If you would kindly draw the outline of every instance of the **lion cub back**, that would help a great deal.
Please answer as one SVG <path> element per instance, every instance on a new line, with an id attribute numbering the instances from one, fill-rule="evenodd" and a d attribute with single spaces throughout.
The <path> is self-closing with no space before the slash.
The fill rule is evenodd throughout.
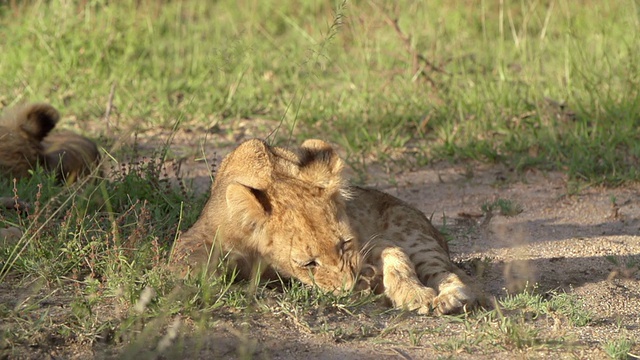
<path id="1" fill-rule="evenodd" d="M 384 293 L 395 306 L 417 310 L 421 313 L 449 314 L 464 311 L 476 304 L 477 297 L 475 289 L 471 288 L 469 277 L 450 260 L 448 246 L 444 238 L 423 213 L 397 198 L 373 189 L 354 187 L 351 190 L 352 195 L 347 202 L 347 209 L 351 225 L 358 235 L 362 244 L 362 252 L 365 257 L 364 261 L 374 272 L 366 276 L 371 288 Z"/>

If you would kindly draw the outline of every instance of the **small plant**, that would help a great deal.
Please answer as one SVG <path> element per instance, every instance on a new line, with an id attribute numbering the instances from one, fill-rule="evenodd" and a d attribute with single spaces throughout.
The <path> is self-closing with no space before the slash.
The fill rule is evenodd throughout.
<path id="1" fill-rule="evenodd" d="M 447 216 L 443 212 L 442 219 L 442 224 L 438 229 L 445 239 L 446 243 L 452 242 L 455 238 L 451 230 L 450 224 L 448 224 L 448 220 Z M 429 216 L 429 221 L 433 221 L 433 214 L 431 214 L 430 218 Z"/>
<path id="2" fill-rule="evenodd" d="M 327 308 L 332 308 L 350 314 L 353 310 L 372 302 L 380 297 L 369 293 L 355 293 L 349 290 L 338 293 L 324 291 L 316 287 L 305 285 L 296 280 L 282 280 L 282 285 L 283 293 L 279 297 L 279 302 L 283 305 L 290 307 L 292 306 L 303 310 L 316 307 Z"/>
<path id="3" fill-rule="evenodd" d="M 501 198 L 489 203 L 484 203 L 481 207 L 482 212 L 486 214 L 495 214 L 496 212 L 501 215 L 509 217 L 519 215 L 523 210 L 521 205 L 511 200 Z"/>
<path id="4" fill-rule="evenodd" d="M 407 332 L 411 346 L 421 346 L 422 339 L 426 333 L 430 332 L 430 330 L 418 329 L 410 328 L 412 329 L 407 330 Z"/>
<path id="5" fill-rule="evenodd" d="M 515 295 L 509 295 L 500 300 L 500 305 L 507 310 L 513 310 L 520 309 L 528 313 L 528 316 L 534 319 L 544 315 L 560 314 L 567 318 L 572 325 L 577 326 L 586 326 L 591 322 L 592 316 L 581 300 L 574 295 L 563 293 L 549 293 L 545 296 L 535 293 L 534 290 L 530 291 L 526 291 Z"/>
<path id="6" fill-rule="evenodd" d="M 489 338 L 493 337 L 495 338 L 509 348 L 521 349 L 528 348 L 538 345 L 544 342 L 540 330 L 528 324 L 521 318 L 509 316 L 505 316 L 498 311 L 492 325 L 489 329 Z"/>
<path id="7" fill-rule="evenodd" d="M 434 343 L 434 347 L 438 350 L 455 353 L 458 353 L 462 351 L 466 351 L 468 353 L 472 353 L 473 350 L 467 348 L 467 344 L 466 339 L 459 337 L 451 337 L 443 342 L 435 344 Z"/>
<path id="8" fill-rule="evenodd" d="M 638 256 L 619 257 L 619 256 L 608 255 L 604 257 L 607 261 L 614 265 L 614 267 L 611 271 L 607 277 L 608 280 L 612 280 L 617 278 L 628 279 L 633 279 L 635 275 L 640 269 L 640 257 Z"/>
<path id="9" fill-rule="evenodd" d="M 617 360 L 623 360 L 631 358 L 629 353 L 634 345 L 634 342 L 626 338 L 620 338 L 620 339 L 608 341 L 603 345 L 603 349 L 606 354 L 612 359 Z"/>

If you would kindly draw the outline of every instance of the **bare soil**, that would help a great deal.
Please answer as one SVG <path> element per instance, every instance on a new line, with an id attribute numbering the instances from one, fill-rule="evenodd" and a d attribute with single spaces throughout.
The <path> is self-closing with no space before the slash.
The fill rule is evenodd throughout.
<path id="1" fill-rule="evenodd" d="M 239 315 L 224 309 L 212 315 L 214 325 L 203 332 L 187 319 L 181 319 L 178 338 L 160 358 L 346 359 L 414 359 L 449 358 L 472 359 L 557 358 L 607 359 L 603 346 L 610 341 L 626 338 L 636 342 L 627 358 L 637 358 L 640 350 L 640 185 L 630 185 L 619 188 L 586 187 L 574 194 L 568 193 L 567 180 L 562 174 L 531 171 L 519 175 L 504 167 L 473 164 L 454 165 L 441 163 L 413 170 L 392 173 L 372 167 L 367 170 L 367 183 L 401 198 L 432 216 L 434 223 L 447 229 L 451 237 L 451 250 L 453 259 L 472 274 L 489 299 L 503 297 L 527 287 L 540 294 L 568 293 L 577 295 L 592 313 L 593 319 L 587 326 L 573 326 L 564 318 L 544 317 L 524 320 L 538 328 L 540 341 L 525 346 L 509 343 L 508 336 L 478 334 L 481 318 L 466 324 L 453 318 L 439 318 L 387 310 L 382 304 L 370 304 L 351 313 L 337 308 L 319 308 L 294 316 L 281 311 L 269 314 L 259 311 Z M 204 192 L 209 185 L 213 153 L 221 158 L 238 140 L 252 135 L 249 130 L 236 135 L 229 131 L 227 139 L 218 134 L 202 142 L 203 137 L 179 132 L 174 139 L 174 156 L 182 159 L 182 175 Z M 123 348 L 105 343 L 87 345 L 52 342 L 37 345 L 19 352 L 5 347 L 4 358 L 120 358 Z M 496 214 L 488 220 L 481 210 L 482 205 L 498 199 L 508 199 L 522 206 L 522 213 L 509 217 Z M 162 134 L 155 134 L 144 143 L 151 148 L 166 137 Z M 147 350 L 126 352 L 142 358 L 156 358 L 155 354 Z M 2 292 L 15 294 L 16 289 L 4 283 Z M 0 295 L 1 301 L 13 306 L 15 300 Z M 210 161 L 193 161 L 205 153 Z"/>

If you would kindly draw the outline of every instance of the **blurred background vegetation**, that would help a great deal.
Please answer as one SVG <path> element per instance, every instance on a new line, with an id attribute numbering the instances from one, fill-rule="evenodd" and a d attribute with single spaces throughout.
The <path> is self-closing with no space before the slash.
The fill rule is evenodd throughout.
<path id="1" fill-rule="evenodd" d="M 640 104 L 639 98 L 640 6 L 637 1 L 508 0 L 492 1 L 364 1 L 218 0 L 153 1 L 149 0 L 18 1 L 0 2 L 0 100 L 5 107 L 27 101 L 49 101 L 74 121 L 66 121 L 91 136 L 114 134 L 103 119 L 111 92 L 116 130 L 141 132 L 160 127 L 207 128 L 240 120 L 267 119 L 282 121 L 281 135 L 324 138 L 340 145 L 353 165 L 363 158 L 420 165 L 439 160 L 456 161 L 470 159 L 500 163 L 519 170 L 530 168 L 562 170 L 575 180 L 615 185 L 638 179 Z"/>

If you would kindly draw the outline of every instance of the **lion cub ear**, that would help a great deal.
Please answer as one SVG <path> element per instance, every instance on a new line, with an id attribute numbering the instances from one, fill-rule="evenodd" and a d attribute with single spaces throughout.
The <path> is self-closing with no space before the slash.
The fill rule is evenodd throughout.
<path id="1" fill-rule="evenodd" d="M 226 193 L 226 199 L 229 216 L 240 223 L 242 228 L 247 227 L 253 228 L 266 220 L 272 209 L 268 198 L 263 191 L 237 183 L 232 183 L 227 186 Z"/>
<path id="2" fill-rule="evenodd" d="M 229 182 L 226 188 L 226 201 L 230 216 L 239 221 L 242 226 L 254 226 L 265 220 L 272 210 L 271 205 L 265 191 L 272 182 L 273 163 L 270 149 L 266 143 L 257 139 L 252 139 L 241 144 L 224 160 L 218 173 L 226 173 L 226 177 Z"/>
<path id="3" fill-rule="evenodd" d="M 329 144 L 321 140 L 314 139 L 310 139 L 305 141 L 301 144 L 299 153 L 300 167 L 300 177 L 304 180 L 315 184 L 319 187 L 334 191 L 340 190 L 343 184 L 343 180 L 341 175 L 344 166 L 342 161 Z"/>
<path id="4" fill-rule="evenodd" d="M 16 114 L 16 124 L 25 132 L 38 141 L 42 141 L 49 133 L 54 128 L 60 117 L 59 112 L 51 105 L 44 103 L 39 103 L 35 104 L 31 104 L 20 108 Z"/>
<path id="5" fill-rule="evenodd" d="M 253 189 L 264 190 L 271 184 L 272 180 L 273 164 L 271 152 L 267 144 L 258 139 L 252 139 L 242 143 L 223 160 L 217 174 L 225 174 L 224 179 L 232 181 Z"/>

